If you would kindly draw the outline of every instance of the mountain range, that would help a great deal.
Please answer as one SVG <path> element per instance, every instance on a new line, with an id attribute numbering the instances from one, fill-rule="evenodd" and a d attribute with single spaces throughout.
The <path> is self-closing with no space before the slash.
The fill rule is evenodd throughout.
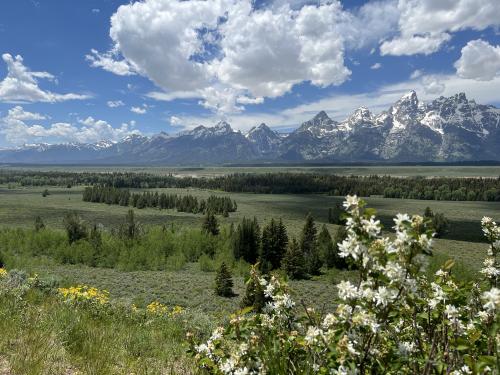
<path id="1" fill-rule="evenodd" d="M 173 136 L 163 133 L 152 136 L 131 135 L 118 142 L 102 141 L 95 144 L 42 144 L 26 145 L 13 149 L 0 150 L 0 163 L 22 163 L 59 164 L 63 163 L 197 165 L 256 162 L 398 162 L 442 162 L 492 160 L 500 160 L 500 109 L 490 105 L 482 105 L 468 99 L 463 92 L 450 97 L 440 97 L 428 103 L 419 101 L 416 92 L 410 91 L 387 110 L 375 115 L 364 107 L 359 108 L 342 122 L 332 120 L 323 110 L 289 134 L 279 134 L 264 124 L 254 127 L 246 134 L 233 130 L 227 122 L 221 121 L 213 127 L 200 126 Z"/>

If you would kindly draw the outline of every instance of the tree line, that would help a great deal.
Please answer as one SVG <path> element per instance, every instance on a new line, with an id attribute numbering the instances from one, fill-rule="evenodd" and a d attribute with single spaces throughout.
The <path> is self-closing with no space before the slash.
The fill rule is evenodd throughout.
<path id="1" fill-rule="evenodd" d="M 220 190 L 231 192 L 247 192 L 271 194 L 322 193 L 338 196 L 353 194 L 364 197 L 375 195 L 393 198 L 432 200 L 479 201 L 500 201 L 500 178 L 461 178 L 445 177 L 427 178 L 421 177 L 365 176 L 346 176 L 312 173 L 264 173 L 258 174 L 241 173 L 212 177 L 176 177 L 172 175 L 159 175 L 147 173 L 124 172 L 104 173 L 85 172 L 81 173 L 2 170 L 0 174 L 0 183 L 17 183 L 23 186 L 48 186 L 99 185 L 120 188 L 184 188 L 189 187 Z"/>
<path id="2" fill-rule="evenodd" d="M 140 209 L 147 208 L 170 209 L 175 209 L 180 212 L 197 213 L 205 213 L 209 211 L 224 216 L 228 216 L 230 212 L 235 212 L 237 209 L 237 203 L 228 197 L 224 197 L 212 195 L 205 199 L 190 195 L 184 195 L 170 194 L 154 192 L 132 193 L 127 189 L 123 189 L 107 186 L 96 185 L 91 187 L 86 187 L 83 192 L 82 198 L 84 202 L 102 203 L 125 206 L 130 206 Z"/>

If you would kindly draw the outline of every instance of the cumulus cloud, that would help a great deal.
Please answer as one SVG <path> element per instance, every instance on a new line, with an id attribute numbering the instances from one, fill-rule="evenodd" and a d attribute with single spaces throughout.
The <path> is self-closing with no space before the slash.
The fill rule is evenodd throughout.
<path id="1" fill-rule="evenodd" d="M 439 76 L 434 75 L 430 75 L 428 76 L 424 76 L 421 81 L 421 83 L 423 87 L 425 93 L 428 94 L 438 95 L 443 93 L 445 89 L 445 85 L 441 80 Z"/>
<path id="2" fill-rule="evenodd" d="M 113 108 L 120 107 L 125 105 L 123 101 L 119 100 L 114 100 L 116 101 L 107 101 L 107 103 L 108 107 Z"/>
<path id="3" fill-rule="evenodd" d="M 14 56 L 6 53 L 1 56 L 7 67 L 7 75 L 0 83 L 0 101 L 13 103 L 34 102 L 47 102 L 51 103 L 69 100 L 79 100 L 91 98 L 89 95 L 84 95 L 71 93 L 63 94 L 55 93 L 41 89 L 38 81 L 42 79 L 54 81 L 55 77 L 51 74 L 47 72 L 42 72 L 32 71 L 23 64 L 23 59 L 20 55 Z"/>
<path id="4" fill-rule="evenodd" d="M 123 76 L 132 75 L 136 74 L 132 65 L 128 61 L 124 60 L 115 60 L 115 53 L 111 52 L 101 53 L 94 49 L 92 49 L 90 54 L 85 55 L 87 61 L 89 61 L 91 66 L 97 68 L 101 68 L 112 73 Z"/>
<path id="5" fill-rule="evenodd" d="M 141 115 L 146 113 L 147 111 L 148 110 L 144 107 L 143 107 L 134 106 L 130 108 L 130 111 L 135 113 L 137 114 L 141 114 Z"/>
<path id="6" fill-rule="evenodd" d="M 104 120 L 97 120 L 91 117 L 78 121 L 78 125 L 64 122 L 56 122 L 45 126 L 38 123 L 32 123 L 33 121 L 46 120 L 47 116 L 26 111 L 22 106 L 15 106 L 9 110 L 6 116 L 0 119 L 0 134 L 2 134 L 7 142 L 13 145 L 18 145 L 26 143 L 45 142 L 51 142 L 58 143 L 65 142 L 94 143 L 103 140 L 108 140 L 117 141 L 131 134 L 141 134 L 134 128 L 136 123 L 124 123 L 119 127 L 114 127 Z"/>
<path id="7" fill-rule="evenodd" d="M 234 114 L 228 115 L 225 119 L 235 129 L 247 131 L 252 127 L 264 122 L 275 130 L 289 130 L 298 127 L 301 123 L 310 119 L 320 111 L 325 110 L 330 117 L 338 121 L 344 120 L 357 108 L 362 106 L 367 107 L 374 113 L 378 113 L 387 109 L 410 90 L 416 90 L 419 100 L 427 102 L 436 99 L 438 95 L 449 96 L 465 91 L 469 99 L 475 99 L 478 103 L 489 104 L 500 104 L 500 96 L 498 89 L 500 85 L 500 75 L 489 81 L 480 81 L 461 78 L 455 75 L 425 75 L 422 71 L 419 77 L 394 84 L 382 86 L 373 91 L 350 95 L 341 95 L 337 94 L 309 103 L 295 106 L 271 113 L 265 112 L 258 112 Z M 178 116 L 178 124 L 187 129 L 193 128 L 201 124 L 210 125 L 218 122 L 221 117 L 214 115 L 208 116 Z"/>
<path id="8" fill-rule="evenodd" d="M 375 70 L 377 70 L 381 68 L 382 66 L 382 64 L 380 63 L 377 63 L 373 64 L 370 68 L 370 69 Z"/>
<path id="9" fill-rule="evenodd" d="M 399 33 L 394 39 L 385 41 L 380 46 L 381 55 L 399 55 L 430 54 L 437 51 L 446 42 L 451 38 L 451 33 L 466 29 L 482 30 L 488 27 L 500 25 L 500 7 L 497 0 L 399 0 L 398 9 L 400 13 L 399 24 Z"/>
<path id="10" fill-rule="evenodd" d="M 500 46 L 494 46 L 485 41 L 479 39 L 479 40 L 468 41 L 467 45 L 462 48 L 460 59 L 456 61 L 454 65 L 457 71 L 457 75 L 463 78 L 487 81 L 490 81 L 500 74 Z"/>
<path id="11" fill-rule="evenodd" d="M 339 1 L 311 2 L 299 2 L 291 6 L 289 2 L 275 2 L 270 6 L 256 7 L 252 0 L 201 0 L 179 1 L 147 0 L 120 6 L 111 19 L 110 35 L 113 42 L 112 51 L 103 53 L 93 50 L 87 58 L 92 65 L 122 75 L 139 74 L 148 78 L 162 90 L 149 93 L 149 97 L 161 100 L 189 99 L 200 98 L 200 105 L 220 113 L 243 111 L 245 105 L 260 104 L 266 98 L 278 97 L 290 92 L 295 85 L 306 82 L 319 87 L 339 85 L 349 79 L 351 73 L 344 63 L 345 51 L 375 44 L 397 28 L 399 9 L 393 0 L 371 2 L 351 11 L 344 10 Z"/>

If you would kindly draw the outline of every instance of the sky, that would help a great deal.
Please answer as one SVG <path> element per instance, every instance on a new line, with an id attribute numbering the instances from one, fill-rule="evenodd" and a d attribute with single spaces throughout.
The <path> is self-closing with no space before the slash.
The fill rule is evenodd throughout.
<path id="1" fill-rule="evenodd" d="M 71 1 L 43 0 L 5 0 L 0 3 L 0 146 L 7 149 L 29 143 L 93 143 L 105 140 L 117 141 L 131 134 L 152 135 L 161 132 L 174 134 L 201 124 L 211 126 L 221 120 L 229 121 L 233 128 L 244 132 L 263 122 L 278 131 L 289 131 L 324 109 L 333 119 L 342 120 L 362 105 L 376 113 L 385 110 L 409 90 L 415 90 L 422 102 L 462 92 L 479 103 L 500 106 L 500 7 L 497 0 L 346 0 L 342 1 L 266 0 L 151 0 L 135 1 L 101 0 Z"/>

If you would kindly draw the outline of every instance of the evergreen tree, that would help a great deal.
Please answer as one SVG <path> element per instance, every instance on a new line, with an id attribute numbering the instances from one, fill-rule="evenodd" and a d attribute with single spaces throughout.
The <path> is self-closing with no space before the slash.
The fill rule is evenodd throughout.
<path id="1" fill-rule="evenodd" d="M 306 221 L 302 231 L 301 239 L 300 244 L 300 249 L 304 255 L 306 267 L 307 272 L 312 275 L 318 275 L 321 267 L 321 261 L 318 250 L 317 241 L 317 231 L 314 219 L 310 213 L 306 216 Z"/>
<path id="2" fill-rule="evenodd" d="M 139 223 L 135 219 L 135 215 L 133 210 L 129 209 L 127 213 L 125 218 L 125 222 L 120 226 L 120 237 L 129 240 L 133 240 L 138 238 L 141 232 L 141 227 Z"/>
<path id="3" fill-rule="evenodd" d="M 45 189 L 42 193 L 42 197 L 45 197 L 51 194 L 49 192 L 48 190 L 49 189 Z"/>
<path id="4" fill-rule="evenodd" d="M 233 244 L 233 252 L 235 259 L 243 258 L 247 262 L 253 264 L 257 261 L 260 248 L 260 229 L 255 216 L 253 220 L 245 218 L 242 221 L 238 226 Z"/>
<path id="5" fill-rule="evenodd" d="M 258 270 L 259 266 L 256 264 L 251 267 L 250 276 L 246 283 L 246 287 L 245 294 L 240 304 L 242 308 L 248 307 L 252 307 L 255 313 L 261 313 L 267 301 L 264 293 L 264 289 L 260 282 L 261 276 Z"/>
<path id="6" fill-rule="evenodd" d="M 35 218 L 34 225 L 35 231 L 37 232 L 45 228 L 45 225 L 41 217 L 40 216 L 36 216 Z"/>
<path id="7" fill-rule="evenodd" d="M 322 263 L 328 268 L 331 268 L 335 266 L 336 256 L 336 250 L 331 236 L 326 226 L 327 225 L 323 225 L 318 237 L 318 248 Z"/>
<path id="8" fill-rule="evenodd" d="M 220 296 L 226 297 L 230 297 L 234 295 L 232 290 L 233 284 L 232 275 L 227 267 L 224 262 L 223 262 L 217 271 L 215 282 L 215 293 Z"/>
<path id="9" fill-rule="evenodd" d="M 288 242 L 288 237 L 286 231 L 286 229 L 281 220 L 278 224 L 273 218 L 270 223 L 264 227 L 262 234 L 260 258 L 259 265 L 260 263 L 260 269 L 262 273 L 267 273 L 272 270 L 280 267 L 282 259 L 286 251 Z"/>
<path id="10" fill-rule="evenodd" d="M 71 244 L 79 240 L 87 237 L 87 229 L 85 224 L 77 213 L 71 212 L 66 215 L 63 221 L 63 224 L 66 230 L 69 244 Z"/>
<path id="11" fill-rule="evenodd" d="M 286 273 L 291 279 L 302 279 L 307 277 L 303 252 L 301 250 L 299 244 L 295 238 L 293 238 L 289 245 L 287 250 L 283 259 L 283 269 Z"/>
<path id="12" fill-rule="evenodd" d="M 328 217 L 328 222 L 332 224 L 341 225 L 345 225 L 345 220 L 341 217 L 344 213 L 344 211 L 341 205 L 337 202 L 333 208 L 329 208 Z"/>
<path id="13" fill-rule="evenodd" d="M 219 234 L 219 225 L 217 219 L 214 214 L 210 211 L 208 211 L 204 219 L 202 226 L 203 231 L 214 236 Z"/>

